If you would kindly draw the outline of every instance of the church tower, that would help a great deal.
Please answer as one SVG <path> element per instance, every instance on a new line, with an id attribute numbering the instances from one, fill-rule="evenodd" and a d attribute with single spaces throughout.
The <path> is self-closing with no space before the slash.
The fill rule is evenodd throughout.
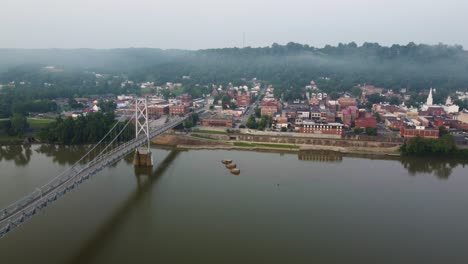
<path id="1" fill-rule="evenodd" d="M 430 90 L 427 100 L 426 105 L 428 106 L 432 106 L 433 104 L 432 88 L 430 88 Z"/>

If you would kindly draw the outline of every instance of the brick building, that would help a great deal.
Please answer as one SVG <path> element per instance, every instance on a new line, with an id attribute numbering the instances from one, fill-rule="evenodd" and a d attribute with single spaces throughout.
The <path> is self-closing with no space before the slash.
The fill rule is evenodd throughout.
<path id="1" fill-rule="evenodd" d="M 181 103 L 185 105 L 186 106 L 191 106 L 192 104 L 192 97 L 188 94 L 182 94 L 180 97 Z"/>
<path id="2" fill-rule="evenodd" d="M 240 106 L 249 106 L 251 103 L 251 97 L 250 93 L 245 93 L 247 94 L 238 94 L 237 97 L 237 105 Z"/>
<path id="3" fill-rule="evenodd" d="M 188 110 L 186 106 L 184 105 L 171 105 L 173 106 L 169 106 L 169 114 L 172 115 L 183 115 L 188 112 L 186 111 Z"/>
<path id="4" fill-rule="evenodd" d="M 213 127 L 223 127 L 232 128 L 233 124 L 233 122 L 232 118 L 227 116 L 221 115 L 206 114 L 200 118 L 200 122 L 202 126 Z"/>
<path id="5" fill-rule="evenodd" d="M 350 106 L 357 106 L 357 102 L 355 98 L 350 98 L 342 97 L 337 100 L 339 105 L 340 105 L 340 108 L 343 109 Z"/>
<path id="6" fill-rule="evenodd" d="M 262 102 L 260 106 L 261 110 L 261 115 L 273 116 L 274 114 L 278 112 L 278 103 L 269 101 L 265 102 Z"/>
<path id="7" fill-rule="evenodd" d="M 305 120 L 303 120 L 299 130 L 300 133 L 307 133 L 320 134 L 337 135 L 342 136 L 344 133 L 344 125 L 339 123 L 317 123 L 313 121 Z"/>
<path id="8" fill-rule="evenodd" d="M 373 128 L 377 128 L 377 121 L 375 117 L 361 117 L 355 120 L 355 128 L 369 128 L 367 127 Z"/>
<path id="9" fill-rule="evenodd" d="M 148 107 L 148 113 L 149 117 L 159 117 L 161 116 L 169 113 L 169 106 L 167 105 L 151 105 L 149 106 Z"/>
<path id="10" fill-rule="evenodd" d="M 437 129 L 424 129 L 424 127 L 420 127 L 416 128 L 417 127 L 411 127 L 401 126 L 400 131 L 400 135 L 405 138 L 412 138 L 418 136 L 425 138 L 431 138 L 435 139 L 439 138 L 439 130 Z"/>

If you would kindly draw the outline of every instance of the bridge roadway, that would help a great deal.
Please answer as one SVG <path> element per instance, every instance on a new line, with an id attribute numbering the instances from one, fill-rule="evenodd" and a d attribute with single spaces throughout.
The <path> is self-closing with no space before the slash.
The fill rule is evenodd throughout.
<path id="1" fill-rule="evenodd" d="M 67 193 L 75 188 L 84 181 L 103 169 L 115 163 L 133 151 L 138 147 L 147 143 L 147 139 L 144 134 L 139 137 L 135 138 L 116 147 L 109 152 L 99 156 L 83 166 L 77 165 L 72 167 L 69 172 L 51 181 L 42 187 L 37 189 L 33 192 L 22 199 L 12 204 L 0 212 L 0 239 L 9 232 L 31 218 L 41 210 Z M 162 134 L 168 130 L 173 128 L 185 121 L 190 116 L 186 116 L 172 120 L 160 127 L 150 131 L 150 139 Z"/>

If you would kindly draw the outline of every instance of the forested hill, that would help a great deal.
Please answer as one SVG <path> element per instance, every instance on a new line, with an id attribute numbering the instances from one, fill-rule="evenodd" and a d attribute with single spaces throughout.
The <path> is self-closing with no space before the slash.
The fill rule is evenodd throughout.
<path id="1" fill-rule="evenodd" d="M 329 77 L 333 80 L 328 84 L 327 90 L 348 90 L 357 83 L 368 83 L 389 88 L 397 88 L 406 87 L 415 90 L 426 89 L 431 86 L 447 90 L 464 89 L 468 87 L 468 53 L 460 46 L 435 45 L 437 46 L 409 44 L 385 47 L 375 43 L 366 43 L 360 46 L 353 43 L 317 48 L 295 43 L 284 45 L 274 44 L 270 47 L 258 48 L 232 48 L 191 51 L 148 49 L 122 49 L 100 50 L 87 49 L 67 50 L 30 50 L 0 49 L 0 82 L 23 79 L 30 75 L 31 68 L 27 68 L 26 65 L 56 65 L 70 69 L 92 70 L 105 73 L 124 74 L 134 81 L 181 82 L 184 75 L 190 75 L 192 83 L 206 84 L 235 82 L 243 78 L 256 78 L 267 81 L 281 87 L 302 87 L 312 80 L 316 80 L 322 77 Z"/>

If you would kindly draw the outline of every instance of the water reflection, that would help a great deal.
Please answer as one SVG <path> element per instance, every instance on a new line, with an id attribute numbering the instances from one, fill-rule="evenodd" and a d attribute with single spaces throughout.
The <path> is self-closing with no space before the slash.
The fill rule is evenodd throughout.
<path id="1" fill-rule="evenodd" d="M 321 150 L 309 150 L 305 151 L 299 151 L 298 154 L 298 160 L 309 161 L 330 162 L 341 162 L 343 158 L 343 156 L 341 153 L 337 152 Z"/>
<path id="2" fill-rule="evenodd" d="M 35 150 L 38 153 L 43 154 L 53 159 L 53 161 L 61 165 L 72 165 L 78 161 L 82 157 L 91 150 L 92 146 L 90 145 L 72 145 L 68 146 L 60 145 L 54 145 L 44 144 Z M 94 157 L 98 155 L 103 149 L 98 147 L 94 150 L 84 159 L 79 163 L 84 164 L 90 161 Z M 129 157 L 127 156 L 123 159 L 127 164 L 131 163 L 133 156 Z M 110 164 L 110 167 L 116 167 L 118 163 Z"/>
<path id="3" fill-rule="evenodd" d="M 18 166 L 24 166 L 28 164 L 30 162 L 32 153 L 31 146 L 29 145 L 21 146 L 23 145 L 5 145 L 7 146 L 0 145 L 0 162 L 4 160 L 7 161 L 14 161 L 15 165 Z"/>
<path id="4" fill-rule="evenodd" d="M 452 173 L 454 168 L 461 166 L 465 167 L 468 163 L 468 161 L 462 160 L 446 159 L 422 158 L 406 157 L 402 157 L 401 162 L 404 168 L 408 170 L 409 175 L 414 176 L 418 174 L 426 173 L 427 174 L 431 173 L 441 179 L 448 179 Z"/>
<path id="5" fill-rule="evenodd" d="M 42 144 L 39 148 L 36 149 L 36 152 L 52 158 L 53 162 L 57 163 L 61 165 L 71 165 L 78 161 L 86 152 L 89 148 L 87 146 L 79 145 L 73 145 L 69 146 L 61 145 Z M 85 163 L 84 159 L 82 163 Z"/>
<path id="6" fill-rule="evenodd" d="M 128 214 L 128 213 L 140 199 L 142 199 L 143 195 L 151 190 L 151 188 L 165 172 L 172 162 L 176 159 L 180 152 L 177 150 L 172 150 L 160 164 L 155 168 L 143 168 L 135 169 L 135 175 L 137 179 L 137 188 L 133 194 L 99 227 L 97 232 L 85 243 L 83 247 L 78 250 L 76 255 L 71 258 L 67 263 L 86 263 L 90 261 L 108 240 L 123 221 Z M 128 155 L 129 156 L 133 157 L 133 155 Z"/>
<path id="7" fill-rule="evenodd" d="M 465 167 L 468 163 L 468 161 L 459 159 L 446 159 L 423 157 L 425 158 L 415 157 L 370 157 L 367 155 L 345 155 L 348 156 L 370 159 L 374 159 L 389 160 L 389 159 L 398 160 L 411 176 L 415 176 L 419 174 L 432 174 L 441 179 L 448 179 L 456 167 L 461 166 Z M 344 155 L 338 152 L 319 150 L 298 151 L 298 159 L 302 161 L 330 162 L 334 163 L 342 161 Z"/>
<path id="8" fill-rule="evenodd" d="M 38 146 L 22 145 L 12 145 L 0 146 L 0 161 L 13 162 L 17 166 L 24 167 L 29 163 L 34 152 L 44 155 L 52 159 L 56 163 L 63 165 L 72 165 L 88 152 L 91 146 L 77 145 L 73 146 L 55 145 L 43 144 Z M 403 167 L 408 171 L 409 175 L 414 176 L 418 174 L 432 174 L 441 179 L 448 179 L 457 166 L 464 166 L 468 164 L 468 161 L 463 160 L 432 158 L 398 157 L 383 157 L 383 158 L 358 155 L 351 155 L 354 157 L 360 157 L 368 159 L 392 159 L 400 161 Z M 311 150 L 305 151 L 298 151 L 298 160 L 305 161 L 326 162 L 337 163 L 342 162 L 344 155 L 338 152 Z M 124 162 L 130 166 L 133 162 L 133 153 L 123 158 Z M 97 155 L 100 150 L 96 149 L 90 156 Z M 141 171 L 136 171 L 135 174 L 148 174 Z M 81 162 L 83 163 L 88 162 L 89 158 Z M 117 163 L 110 166 L 113 167 L 117 166 Z"/>

